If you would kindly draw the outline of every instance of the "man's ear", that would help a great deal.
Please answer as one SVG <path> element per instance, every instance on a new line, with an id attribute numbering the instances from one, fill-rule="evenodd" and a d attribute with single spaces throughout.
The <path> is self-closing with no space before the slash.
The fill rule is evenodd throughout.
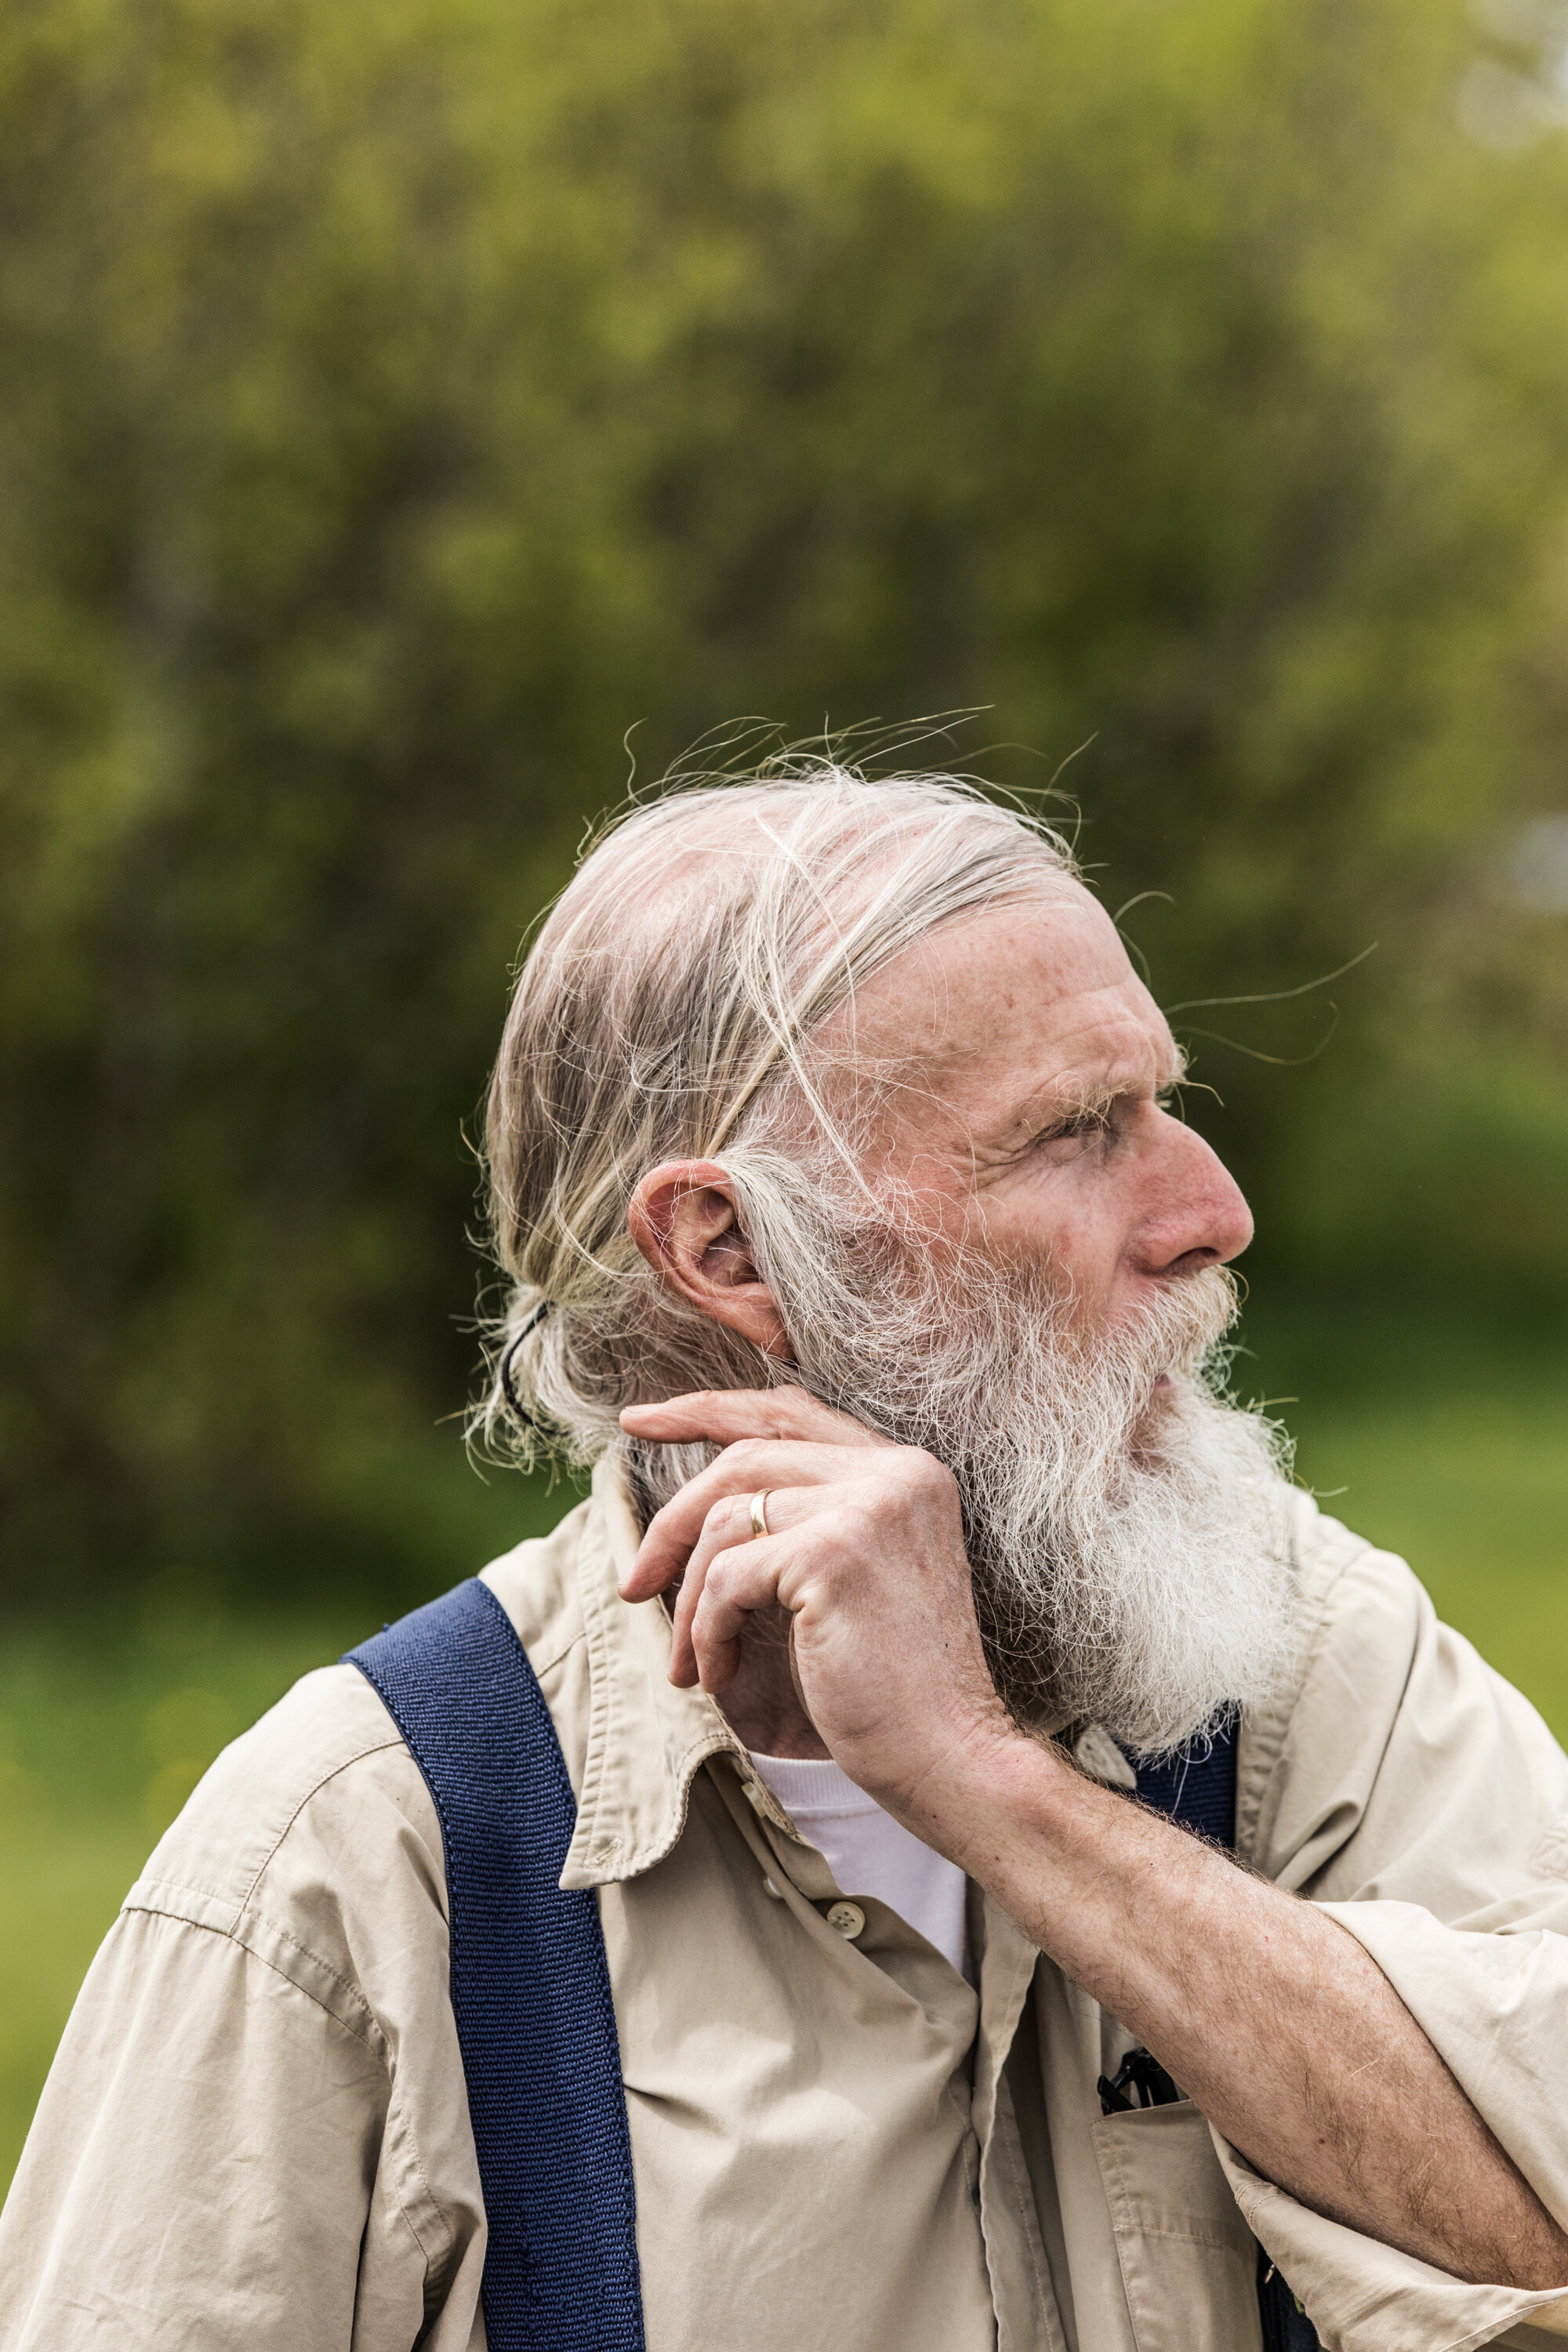
<path id="1" fill-rule="evenodd" d="M 771 1289 L 760 1276 L 738 1217 L 731 1180 L 723 1166 L 710 1160 L 663 1163 L 640 1180 L 628 1207 L 629 1228 L 640 1251 L 666 1285 L 705 1315 L 740 1333 L 766 1354 L 789 1362 L 795 1359 Z"/>

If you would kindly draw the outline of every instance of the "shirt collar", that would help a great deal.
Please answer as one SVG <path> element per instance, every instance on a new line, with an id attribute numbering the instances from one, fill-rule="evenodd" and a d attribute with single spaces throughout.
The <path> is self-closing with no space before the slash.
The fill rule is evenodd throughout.
<path id="1" fill-rule="evenodd" d="M 613 1452 L 597 1465 L 576 1560 L 588 1654 L 589 1724 L 575 1830 L 559 1883 L 563 1889 L 585 1888 L 637 1877 L 671 1852 L 684 1827 L 692 1778 L 710 1756 L 732 1754 L 749 1784 L 754 1780 L 747 1754 L 716 1702 L 699 1689 L 678 1689 L 668 1679 L 672 1637 L 668 1613 L 658 1600 L 633 1606 L 620 1600 L 618 1586 L 634 1560 L 642 1537 L 619 1458 Z M 759 1781 L 760 1810 L 776 1810 Z"/>

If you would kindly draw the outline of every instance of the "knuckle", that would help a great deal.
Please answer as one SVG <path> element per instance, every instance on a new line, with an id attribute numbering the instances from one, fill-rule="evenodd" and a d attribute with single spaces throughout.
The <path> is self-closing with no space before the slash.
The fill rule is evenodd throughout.
<path id="1" fill-rule="evenodd" d="M 729 1601 L 732 1596 L 739 1578 L 740 1565 L 738 1555 L 732 1551 L 720 1551 L 710 1563 L 699 1605 L 699 1616 L 710 1606 Z"/>
<path id="2" fill-rule="evenodd" d="M 854 1567 L 868 1552 L 885 1517 L 879 1493 L 868 1500 L 854 1497 L 847 1498 L 834 1522 L 822 1529 L 814 1545 L 814 1563 L 831 1571 L 844 1562 Z"/>
<path id="3" fill-rule="evenodd" d="M 925 1495 L 944 1496 L 953 1489 L 955 1482 L 950 1470 L 933 1455 L 923 1449 L 911 1449 L 906 1457 L 910 1482 L 917 1491 Z"/>
<path id="4" fill-rule="evenodd" d="M 720 1599 L 721 1580 L 710 1572 L 704 1580 L 702 1589 L 692 1609 L 689 1622 L 689 1637 L 694 1645 L 704 1636 L 714 1608 Z"/>

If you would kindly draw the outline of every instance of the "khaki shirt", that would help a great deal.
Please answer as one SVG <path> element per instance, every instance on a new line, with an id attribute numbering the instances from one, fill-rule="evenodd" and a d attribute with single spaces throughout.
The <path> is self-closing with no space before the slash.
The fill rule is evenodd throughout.
<path id="1" fill-rule="evenodd" d="M 626 1608 L 615 1589 L 638 1539 L 625 1497 L 605 1468 L 588 1504 L 484 1571 L 520 1633 L 552 1712 L 579 1805 L 563 1885 L 597 1888 L 626 2077 L 648 2352 L 1258 2352 L 1255 2232 L 1306 2305 L 1326 2345 L 1351 2352 L 1453 2352 L 1492 2341 L 1562 2347 L 1568 2302 L 1453 2278 L 1313 2214 L 1250 2171 L 1189 2104 L 1104 2118 L 1095 2087 L 1130 2038 L 972 1888 L 978 1992 L 890 1909 L 835 1882 L 762 1785 L 716 1705 L 668 1684 L 668 1625 L 659 1607 Z M 216 1762 L 134 1886 L 78 1999 L 0 2229 L 0 2347 L 22 2352 L 479 2352 L 485 2220 L 451 2010 L 441 1836 L 426 1786 L 368 1683 L 341 1665 L 312 1674 Z M 1245 1862 L 1329 1907 L 1378 1960 L 1485 2118 L 1561 2223 L 1568 2215 L 1568 1762 L 1531 1708 L 1436 1618 L 1414 1577 L 1299 1499 L 1294 1542 L 1317 1628 L 1298 1690 L 1241 1727 L 1237 1848 Z M 853 1940 L 828 1922 L 842 1893 L 866 1916 Z"/>

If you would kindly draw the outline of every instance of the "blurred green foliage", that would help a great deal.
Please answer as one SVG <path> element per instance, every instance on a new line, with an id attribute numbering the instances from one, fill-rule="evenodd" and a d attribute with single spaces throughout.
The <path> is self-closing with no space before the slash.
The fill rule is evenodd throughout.
<path id="1" fill-rule="evenodd" d="M 712 0 L 9 0 L 0 32 L 0 899 L 9 945 L 0 982 L 0 1458 L 9 1590 L 56 1598 L 147 1574 L 280 1591 L 434 1589 L 542 1504 L 469 1479 L 450 1422 L 468 1383 L 474 1171 L 466 1146 L 522 929 L 564 877 L 584 817 L 620 795 L 628 727 L 646 776 L 731 712 L 763 709 L 790 730 L 985 705 L 953 758 L 996 740 L 999 783 L 1043 783 L 1070 751 L 1082 846 L 1112 904 L 1158 889 L 1128 920 L 1172 1003 L 1297 989 L 1378 940 L 1380 953 L 1327 992 L 1181 1016 L 1226 1108 L 1193 1098 L 1256 1194 L 1268 1285 L 1480 1294 L 1558 1308 L 1568 1293 L 1568 957 L 1562 918 L 1510 900 L 1500 853 L 1524 815 L 1560 804 L 1568 636 L 1568 165 L 1529 31 L 1478 32 L 1457 0 L 873 0 L 858 8 Z"/>

